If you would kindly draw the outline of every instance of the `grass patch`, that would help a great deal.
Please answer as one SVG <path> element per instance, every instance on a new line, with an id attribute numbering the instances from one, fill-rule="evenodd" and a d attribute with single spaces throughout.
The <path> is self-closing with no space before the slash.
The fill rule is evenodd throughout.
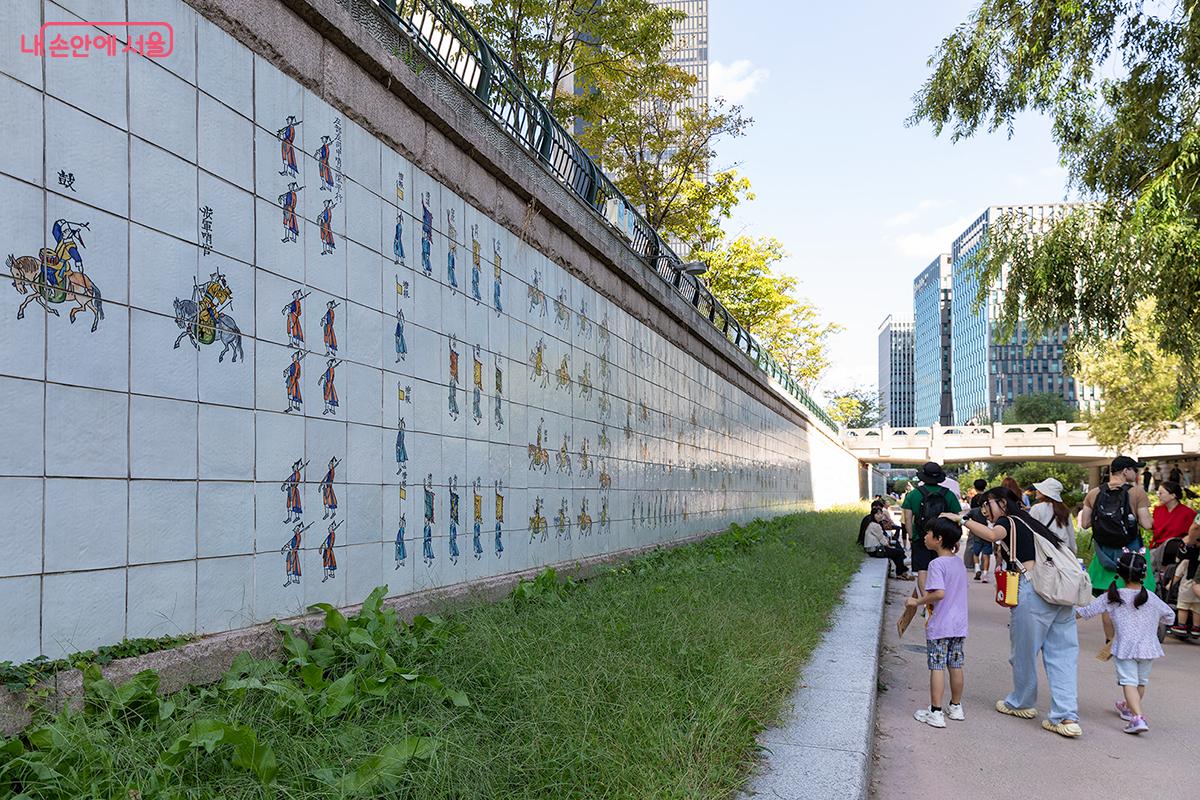
<path id="1" fill-rule="evenodd" d="M 796 515 L 736 529 L 698 544 L 641 558 L 578 585 L 544 576 L 517 589 L 510 600 L 406 625 L 374 606 L 350 621 L 328 608 L 325 630 L 313 637 L 290 636 L 286 662 L 257 662 L 243 655 L 221 685 L 189 689 L 160 702 L 149 685 L 127 690 L 93 682 L 88 711 L 59 715 L 0 747 L 0 797 L 23 790 L 31 798 L 98 796 L 189 798 L 302 798 L 386 797 L 423 798 L 726 798 L 740 787 L 754 752 L 753 735 L 773 720 L 861 556 L 853 537 L 860 510 Z"/>

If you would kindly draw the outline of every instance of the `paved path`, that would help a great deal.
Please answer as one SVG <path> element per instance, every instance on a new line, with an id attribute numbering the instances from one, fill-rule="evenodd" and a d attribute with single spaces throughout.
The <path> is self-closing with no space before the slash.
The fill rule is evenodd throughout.
<path id="1" fill-rule="evenodd" d="M 970 584 L 970 635 L 966 644 L 965 722 L 947 721 L 947 729 L 934 729 L 913 720 L 913 711 L 928 703 L 928 674 L 920 616 L 900 641 L 894 627 L 913 584 L 893 581 L 889 583 L 880 666 L 883 690 L 878 697 L 876 743 L 871 796 L 880 800 L 904 800 L 908 798 L 1001 796 L 1002 769 L 1031 782 L 1028 797 L 1072 798 L 1095 794 L 1095 790 L 1132 774 L 1137 797 L 1179 796 L 1181 778 L 1200 757 L 1200 737 L 1196 736 L 1200 707 L 1196 702 L 1200 665 L 1200 645 L 1167 638 L 1164 657 L 1154 664 L 1145 709 L 1152 730 L 1139 736 L 1126 735 L 1112 705 L 1119 697 L 1111 662 L 1100 662 L 1093 657 L 1104 642 L 1100 620 L 1080 621 L 1079 706 L 1084 736 L 1074 741 L 1062 738 L 1039 727 L 1050 705 L 1047 685 L 1040 669 L 1039 717 L 1023 721 L 996 713 L 993 705 L 1011 689 L 1007 611 L 994 604 L 991 584 Z"/>

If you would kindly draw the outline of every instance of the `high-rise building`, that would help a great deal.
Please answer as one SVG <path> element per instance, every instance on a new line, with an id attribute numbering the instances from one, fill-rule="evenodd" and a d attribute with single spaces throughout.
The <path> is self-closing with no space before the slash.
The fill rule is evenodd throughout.
<path id="1" fill-rule="evenodd" d="M 942 253 L 924 269 L 913 281 L 914 425 L 923 427 L 935 424 L 950 425 L 954 423 L 953 414 L 951 371 L 951 329 L 952 265 L 950 253 Z"/>
<path id="2" fill-rule="evenodd" d="M 1035 341 L 1021 324 L 1010 339 L 1001 337 L 994 323 L 1000 316 L 1007 276 L 1003 273 L 979 309 L 974 308 L 979 289 L 978 274 L 969 260 L 984 242 L 988 229 L 1003 217 L 1013 215 L 1035 232 L 1042 230 L 1050 221 L 1074 208 L 1075 204 L 990 206 L 955 240 L 952 248 L 951 325 L 952 350 L 951 377 L 954 424 L 964 424 L 985 420 L 999 421 L 1018 395 L 1055 392 L 1074 405 L 1087 408 L 1095 399 L 1092 390 L 1080 386 L 1074 375 L 1063 373 L 1064 346 L 1070 331 L 1065 327 Z"/>
<path id="3" fill-rule="evenodd" d="M 669 62 L 697 78 L 691 99 L 683 105 L 698 109 L 708 102 L 709 80 L 709 67 L 708 44 L 709 39 L 708 0 L 652 0 L 656 5 L 682 12 L 685 16 L 673 25 L 674 38 Z"/>
<path id="4" fill-rule="evenodd" d="M 878 386 L 883 424 L 895 427 L 910 427 L 914 425 L 913 386 L 914 366 L 913 323 L 911 319 L 889 315 L 880 326 L 878 337 Z"/>

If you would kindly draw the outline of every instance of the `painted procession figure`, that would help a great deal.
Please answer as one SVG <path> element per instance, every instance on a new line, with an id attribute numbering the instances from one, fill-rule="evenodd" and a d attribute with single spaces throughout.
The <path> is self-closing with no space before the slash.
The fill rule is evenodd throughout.
<path id="1" fill-rule="evenodd" d="M 479 224 L 471 224 L 472 250 L 471 291 L 473 298 L 478 306 L 482 301 L 480 290 L 481 264 L 481 248 L 478 236 Z"/>
<path id="2" fill-rule="evenodd" d="M 308 465 L 308 461 L 298 460 L 293 463 L 291 472 L 288 477 L 281 485 L 281 489 L 285 494 L 287 513 L 284 523 L 289 524 L 300 519 L 303 513 L 301 490 L 301 472 Z"/>
<path id="3" fill-rule="evenodd" d="M 327 310 L 322 319 L 323 340 L 325 347 L 325 355 L 328 357 L 336 357 L 338 350 L 338 346 L 335 328 L 335 310 L 339 303 L 335 300 L 329 300 L 327 303 Z"/>
<path id="4" fill-rule="evenodd" d="M 501 252 L 500 243 L 497 239 L 494 243 L 494 260 L 493 264 L 494 276 L 494 285 L 493 298 L 494 308 L 499 318 L 503 310 L 502 303 L 502 277 Z"/>
<path id="5" fill-rule="evenodd" d="M 223 311 L 231 307 L 233 295 L 224 275 L 219 271 L 210 274 L 209 279 L 202 283 L 194 279 L 192 296 L 189 301 L 176 297 L 174 301 L 175 322 L 183 330 L 174 343 L 174 349 L 178 348 L 183 338 L 187 337 L 197 351 L 202 345 L 209 345 L 219 340 L 224 346 L 218 357 L 218 362 L 222 362 L 226 353 L 232 350 L 232 361 L 245 360 L 242 348 L 242 336 L 235 320 Z"/>
<path id="6" fill-rule="evenodd" d="M 277 131 L 277 135 L 281 142 L 281 157 L 283 168 L 279 171 L 280 175 L 297 178 L 297 162 L 295 150 L 295 140 L 298 126 L 303 123 L 297 120 L 295 116 L 288 115 L 285 126 Z"/>
<path id="7" fill-rule="evenodd" d="M 329 462 L 327 471 L 319 485 L 322 502 L 325 512 L 323 519 L 336 517 L 338 504 L 334 485 L 336 478 L 336 469 L 340 462 L 339 458 L 333 457 Z"/>
<path id="8" fill-rule="evenodd" d="M 406 358 L 408 350 L 405 335 L 405 318 L 402 308 L 397 308 L 395 317 L 396 321 L 394 333 L 396 357 L 395 363 L 399 363 Z"/>
<path id="9" fill-rule="evenodd" d="M 333 191 L 334 183 L 334 174 L 330 162 L 330 145 L 333 139 L 326 135 L 322 135 L 320 144 L 313 154 L 317 162 L 319 176 L 321 183 L 319 187 L 320 191 Z"/>
<path id="10" fill-rule="evenodd" d="M 299 228 L 297 209 L 299 193 L 303 188 L 293 181 L 289 185 L 288 190 L 277 197 L 282 210 L 282 221 L 284 232 L 281 242 L 298 242 Z"/>
<path id="11" fill-rule="evenodd" d="M 335 385 L 335 378 L 336 368 L 343 362 L 336 359 L 328 359 L 326 369 L 318 380 L 318 385 L 322 386 L 324 407 L 322 413 L 324 415 L 336 415 L 339 401 Z"/>
<path id="12" fill-rule="evenodd" d="M 334 577 L 337 569 L 336 557 L 334 549 L 337 529 L 346 521 L 342 520 L 335 523 L 331 522 L 328 528 L 326 537 L 319 550 L 322 560 L 322 568 L 323 572 L 322 583 Z"/>
<path id="13" fill-rule="evenodd" d="M 459 378 L 459 354 L 457 348 L 457 338 L 452 333 L 449 344 L 449 379 L 448 412 L 451 419 L 457 420 L 460 415 L 457 397 Z"/>
<path id="14" fill-rule="evenodd" d="M 432 276 L 432 263 L 431 259 L 433 235 L 433 216 L 429 206 L 430 198 L 430 193 L 425 191 L 422 195 L 422 231 L 421 248 L 422 268 L 426 276 Z"/>
<path id="15" fill-rule="evenodd" d="M 423 484 L 424 494 L 423 555 L 423 560 L 426 566 L 431 566 L 435 558 L 432 542 L 432 531 L 435 520 L 435 495 L 432 489 L 432 475 L 430 472 L 425 479 Z"/>
<path id="16" fill-rule="evenodd" d="M 298 521 L 294 526 L 291 538 L 281 548 L 280 552 L 285 555 L 285 573 L 286 579 L 284 587 L 294 584 L 299 584 L 301 580 L 301 574 L 300 551 L 303 533 L 314 524 L 310 522 L 306 525 Z"/>
<path id="17" fill-rule="evenodd" d="M 89 223 L 58 219 L 52 224 L 51 233 L 55 241 L 55 249 L 40 248 L 38 256 L 22 256 L 8 255 L 6 265 L 12 278 L 12 284 L 19 294 L 27 296 L 18 307 L 17 320 L 23 319 L 26 306 L 31 302 L 36 302 L 49 314 L 59 317 L 59 312 L 52 305 L 74 300 L 76 304 L 69 312 L 70 323 L 74 323 L 79 311 L 92 310 L 93 322 L 90 330 L 94 333 L 104 316 L 102 296 L 99 289 L 84 272 L 81 251 L 84 247 L 83 230 L 90 230 Z"/>
<path id="18" fill-rule="evenodd" d="M 481 359 L 481 348 L 477 343 L 472 349 L 473 367 L 473 382 L 472 415 L 476 425 L 481 424 L 483 417 L 482 406 L 481 402 L 483 389 L 483 363 Z"/>
<path id="19" fill-rule="evenodd" d="M 394 264 L 405 265 L 405 251 L 403 242 L 404 232 L 404 214 L 403 210 L 397 210 L 393 243 Z M 396 194 L 398 204 L 402 204 L 405 198 L 404 181 L 403 173 L 397 173 Z"/>
<path id="20" fill-rule="evenodd" d="M 397 432 L 395 450 L 395 457 L 397 465 L 396 475 L 400 476 L 408 460 L 405 438 L 406 426 L 405 421 L 402 417 L 399 421 L 399 428 Z"/>
<path id="21" fill-rule="evenodd" d="M 317 218 L 322 246 L 321 255 L 326 255 L 334 252 L 336 246 L 333 232 L 332 213 L 337 203 L 332 199 L 326 199 L 322 209 Z"/>
<path id="22" fill-rule="evenodd" d="M 502 525 L 504 521 L 504 495 L 502 494 L 503 486 L 502 481 L 496 480 L 495 486 L 495 553 L 498 558 L 503 554 L 504 550 L 502 538 Z"/>
<path id="23" fill-rule="evenodd" d="M 460 554 L 458 543 L 458 537 L 460 518 L 460 496 L 458 491 L 458 476 L 450 476 L 448 480 L 449 510 L 449 555 L 451 563 L 457 565 Z"/>
<path id="24" fill-rule="evenodd" d="M 302 373 L 301 362 L 306 355 L 306 351 L 297 351 L 292 353 L 292 361 L 284 371 L 285 383 L 285 390 L 287 395 L 288 405 L 285 414 L 294 411 L 302 411 L 303 405 L 301 390 L 301 379 Z"/>
<path id="25" fill-rule="evenodd" d="M 457 230 L 455 226 L 455 212 L 452 208 L 447 211 L 447 237 L 448 241 L 447 258 L 447 280 L 453 294 L 458 291 L 458 285 L 456 275 L 457 235 Z"/>
<path id="26" fill-rule="evenodd" d="M 406 517 L 402 512 L 399 518 L 397 532 L 395 538 L 395 546 L 394 555 L 395 565 L 394 569 L 398 570 L 405 565 L 407 556 L 405 540 L 406 532 Z"/>
<path id="27" fill-rule="evenodd" d="M 477 476 L 472 485 L 473 495 L 473 517 L 472 542 L 473 554 L 476 560 L 480 560 L 483 550 L 481 542 L 482 522 L 482 496 L 480 493 L 482 479 Z"/>

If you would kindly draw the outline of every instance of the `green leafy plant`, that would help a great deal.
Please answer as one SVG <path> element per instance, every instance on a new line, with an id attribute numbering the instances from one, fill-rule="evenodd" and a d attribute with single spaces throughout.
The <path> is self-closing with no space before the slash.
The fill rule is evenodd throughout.
<path id="1" fill-rule="evenodd" d="M 177 739 L 160 757 L 161 763 L 169 767 L 179 766 L 194 752 L 201 751 L 209 755 L 223 751 L 230 751 L 233 766 L 252 772 L 264 784 L 271 784 L 278 772 L 278 765 L 272 748 L 259 742 L 253 731 L 246 727 L 217 719 L 202 719 L 192 723 L 187 734 Z"/>
<path id="2" fill-rule="evenodd" d="M 538 601 L 549 601 L 565 599 L 579 588 L 579 583 L 568 575 L 562 582 L 558 582 L 557 573 L 553 568 L 547 568 L 530 580 L 521 579 L 509 595 L 514 606 L 519 608 Z"/>

